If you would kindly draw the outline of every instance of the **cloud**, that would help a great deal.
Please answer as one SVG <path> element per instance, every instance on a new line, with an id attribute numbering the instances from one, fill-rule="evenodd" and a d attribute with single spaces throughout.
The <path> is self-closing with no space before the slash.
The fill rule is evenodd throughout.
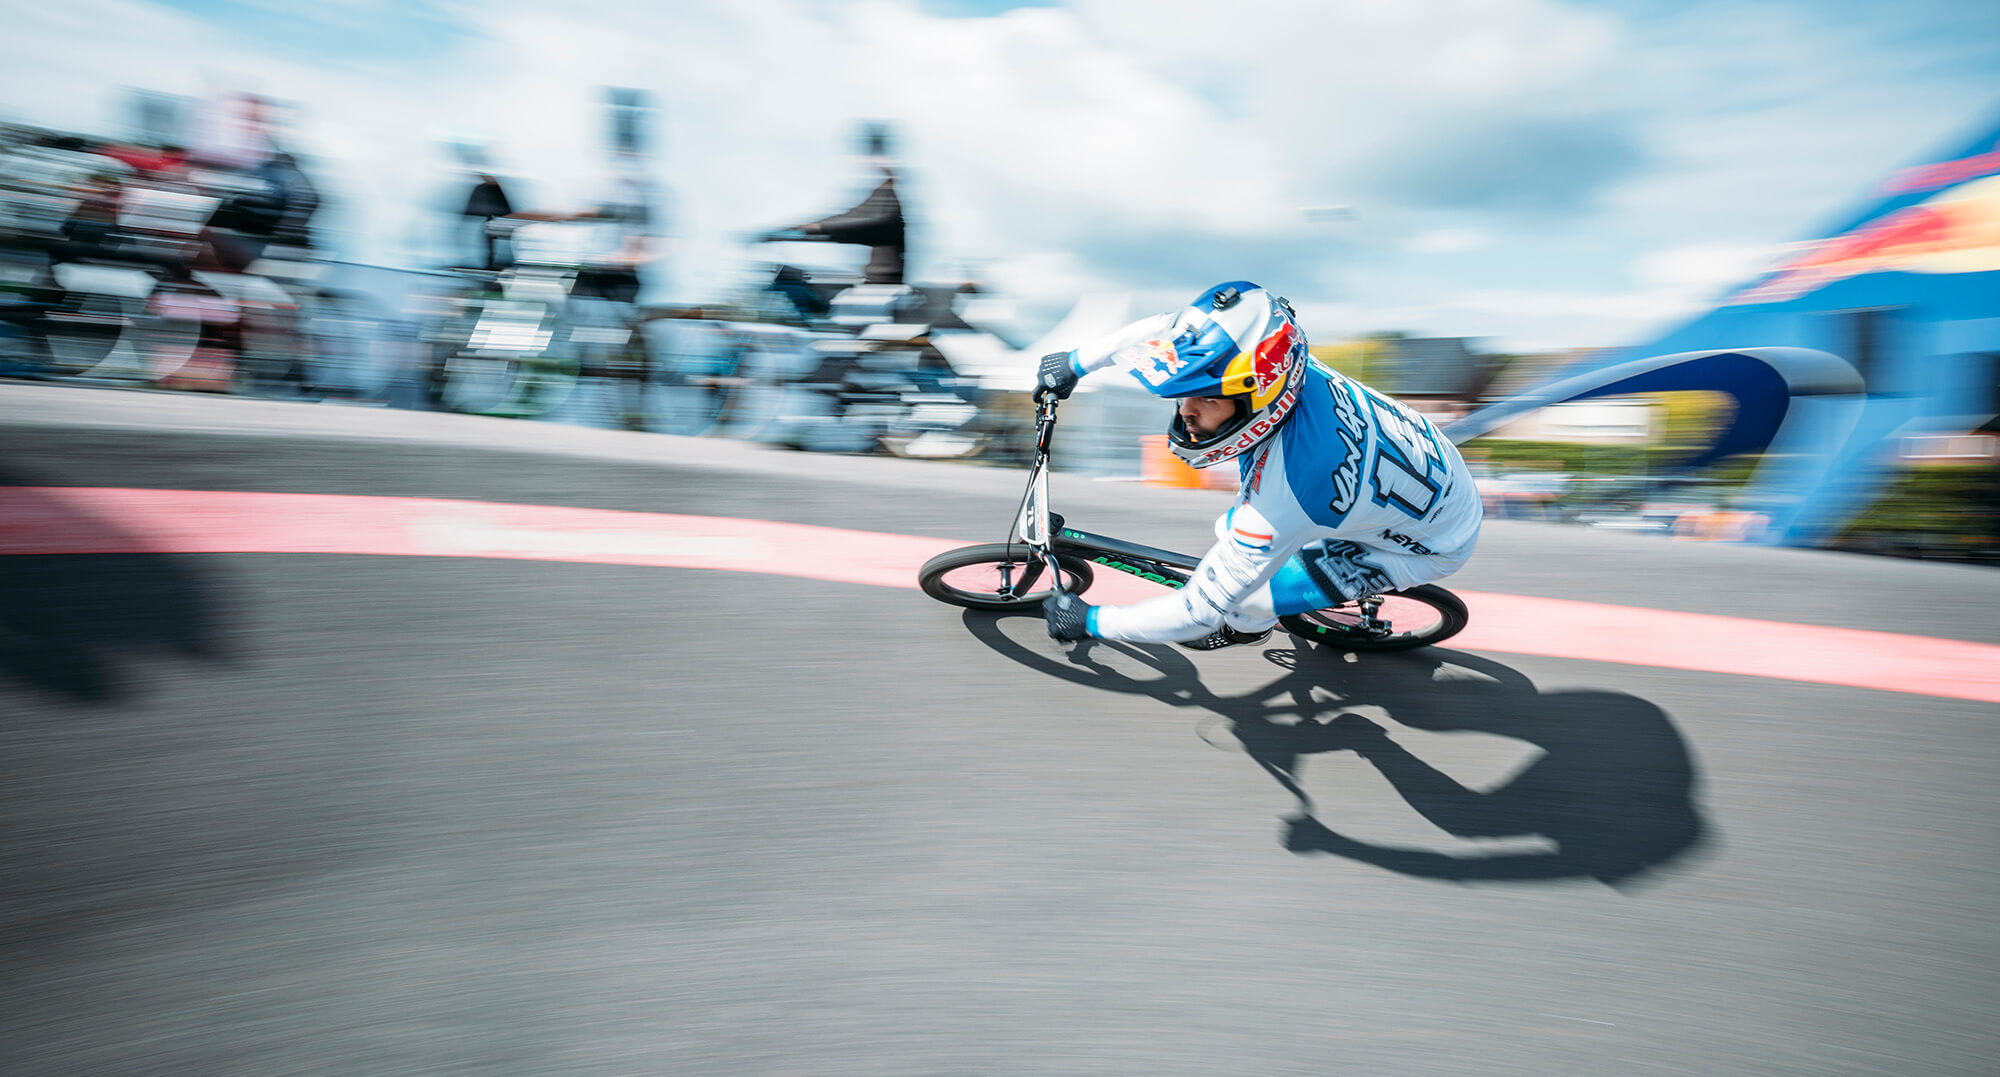
<path id="1" fill-rule="evenodd" d="M 1051 319 L 1069 294 L 1123 287 L 1169 303 L 1218 278 L 1256 278 L 1360 328 L 1409 328 L 1601 343 L 1714 273 L 1719 251 L 1796 239 L 1885 171 L 1973 120 L 2000 72 L 2000 25 L 1933 0 L 1890 8 L 1789 4 L 1584 7 L 1555 0 L 1337 0 L 1309 5 L 1247 2 L 1223 12 L 1206 0 L 1077 0 L 1065 7 L 791 0 L 688 6 L 609 0 L 576 12 L 539 3 L 432 1 L 417 15 L 434 49 L 420 64 L 355 48 L 326 29 L 375 24 L 387 38 L 409 28 L 387 0 L 357 0 L 313 23 L 213 21 L 135 0 L 66 0 L 62 5 L 14 5 L 0 48 L 0 112 L 88 132 L 112 128 L 117 87 L 131 82 L 189 95 L 238 84 L 302 104 L 297 139 L 315 156 L 322 188 L 347 221 L 343 253 L 370 261 L 436 261 L 428 205 L 455 176 L 438 139 L 482 128 L 528 206 L 576 209 L 596 196 L 603 164 L 600 86 L 644 88 L 659 105 L 657 180 L 678 245 L 663 270 L 672 298 L 705 299 L 734 288 L 760 259 L 800 255 L 858 265 L 859 251 L 742 247 L 741 234 L 833 211 L 859 192 L 845 153 L 861 118 L 892 122 L 902 148 L 917 273 L 941 277 L 973 265 Z M 1355 218 L 1334 227 L 1302 224 L 1301 207 L 1352 204 Z"/>
<path id="2" fill-rule="evenodd" d="M 1093 232 L 1078 237 L 1073 249 L 1086 265 L 1135 289 L 1169 288 L 1192 294 L 1220 281 L 1239 278 L 1268 283 L 1283 290 L 1298 289 L 1319 281 L 1336 250 L 1324 237 L 1312 234 L 1251 235 L 1194 228 L 1131 233 Z"/>
<path id="3" fill-rule="evenodd" d="M 1322 312 L 1345 333 L 1385 328 L 1423 335 L 1488 337 L 1495 347 L 1515 351 L 1550 350 L 1640 342 L 1702 312 L 1722 290 L 1749 278 L 1773 256 L 1774 248 L 1751 245 L 1695 244 L 1650 251 L 1632 260 L 1625 275 L 1633 286 L 1607 289 L 1490 286 L 1444 289 L 1421 302 L 1329 305 Z M 1301 311 L 1309 317 L 1316 311 L 1308 306 Z"/>
<path id="4" fill-rule="evenodd" d="M 1364 169 L 1364 183 L 1381 197 L 1423 209 L 1493 211 L 1544 216 L 1571 215 L 1594 208 L 1611 187 L 1640 173 L 1648 163 L 1631 120 L 1607 116 L 1552 118 L 1490 115 L 1460 119 L 1453 128 L 1427 130 L 1406 144 L 1394 147 Z"/>
<path id="5" fill-rule="evenodd" d="M 1419 254 L 1449 254 L 1476 250 L 1486 246 L 1492 241 L 1490 235 L 1482 229 L 1460 227 L 1456 228 L 1434 228 L 1413 235 L 1403 244 L 1406 250 Z"/>
<path id="6" fill-rule="evenodd" d="M 1647 287 L 1696 299 L 1715 294 L 1730 286 L 1742 283 L 1770 264 L 1781 251 L 1774 247 L 1742 244 L 1698 244 L 1669 248 L 1644 254 L 1633 262 L 1632 277 Z"/>
<path id="7" fill-rule="evenodd" d="M 1657 332 L 1699 309 L 1681 296 L 1663 291 L 1596 292 L 1509 288 L 1480 288 L 1440 294 L 1426 301 L 1399 305 L 1312 304 L 1300 309 L 1303 318 L 1341 335 L 1391 329 L 1419 336 L 1463 336 L 1480 338 L 1493 350 L 1525 352 L 1605 345 L 1636 340 Z M 1317 339 L 1329 339 L 1323 327 L 1315 332 Z"/>

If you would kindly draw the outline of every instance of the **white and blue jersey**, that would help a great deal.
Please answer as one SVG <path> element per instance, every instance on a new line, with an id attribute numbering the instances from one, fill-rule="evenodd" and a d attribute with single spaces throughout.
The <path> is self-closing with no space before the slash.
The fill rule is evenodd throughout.
<path id="1" fill-rule="evenodd" d="M 1087 625 L 1094 636 L 1147 643 L 1197 639 L 1225 625 L 1239 631 L 1262 631 L 1279 616 L 1330 606 L 1345 600 L 1414 586 L 1447 577 L 1464 565 L 1476 545 L 1483 512 L 1480 496 L 1459 451 L 1421 413 L 1313 361 L 1305 365 L 1297 403 L 1277 432 L 1240 459 L 1241 486 L 1233 506 L 1216 522 L 1217 539 L 1184 589 L 1136 604 L 1095 608 Z M 1074 363 L 1084 371 L 1137 357 L 1124 342 L 1153 323 L 1152 318 L 1121 333 L 1095 355 L 1077 355 Z"/>

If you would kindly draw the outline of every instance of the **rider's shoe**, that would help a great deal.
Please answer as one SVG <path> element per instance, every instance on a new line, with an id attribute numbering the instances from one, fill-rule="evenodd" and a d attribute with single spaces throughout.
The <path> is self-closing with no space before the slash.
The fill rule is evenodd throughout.
<path id="1" fill-rule="evenodd" d="M 1195 640 L 1183 641 L 1180 645 L 1191 650 L 1206 651 L 1214 650 L 1229 646 L 1260 643 L 1269 638 L 1274 630 L 1268 629 L 1254 633 L 1239 632 L 1226 626 L 1209 635 Z"/>

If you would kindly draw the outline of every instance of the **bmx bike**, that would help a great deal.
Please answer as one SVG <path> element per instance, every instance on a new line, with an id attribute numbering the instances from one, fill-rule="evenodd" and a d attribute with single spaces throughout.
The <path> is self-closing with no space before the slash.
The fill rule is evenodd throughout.
<path id="1" fill-rule="evenodd" d="M 1187 584 L 1200 558 L 1072 528 L 1051 509 L 1048 478 L 1050 450 L 1058 402 L 1053 398 L 1037 401 L 1035 451 L 1027 484 L 1009 541 L 960 547 L 932 557 L 919 571 L 919 585 L 927 595 L 951 605 L 997 612 L 1038 612 L 1044 599 L 1058 590 L 1081 594 L 1089 590 L 1099 569 L 1111 569 L 1177 590 Z M 1328 607 L 1279 617 L 1280 624 L 1294 636 L 1338 650 L 1375 652 L 1403 650 L 1439 643 L 1464 628 L 1469 617 L 1463 601 L 1443 587 L 1427 584 L 1408 589 L 1363 596 Z"/>

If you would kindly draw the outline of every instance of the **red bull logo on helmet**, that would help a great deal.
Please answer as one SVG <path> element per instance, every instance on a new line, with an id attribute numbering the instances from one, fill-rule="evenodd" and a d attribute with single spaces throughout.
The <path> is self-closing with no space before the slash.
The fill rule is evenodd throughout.
<path id="1" fill-rule="evenodd" d="M 1286 320 L 1278 331 L 1259 343 L 1256 349 L 1254 362 L 1255 388 L 1252 395 L 1252 408 L 1261 408 L 1283 387 L 1295 353 L 1303 347 L 1303 339 L 1295 324 Z"/>
<path id="2" fill-rule="evenodd" d="M 1252 409 L 1262 410 L 1285 389 L 1288 383 L 1288 373 L 1294 363 L 1303 359 L 1306 342 L 1294 323 L 1287 321 L 1282 323 L 1279 329 L 1262 340 L 1252 349 L 1240 354 L 1230 365 L 1222 380 L 1223 391 L 1228 394 L 1250 394 Z"/>

